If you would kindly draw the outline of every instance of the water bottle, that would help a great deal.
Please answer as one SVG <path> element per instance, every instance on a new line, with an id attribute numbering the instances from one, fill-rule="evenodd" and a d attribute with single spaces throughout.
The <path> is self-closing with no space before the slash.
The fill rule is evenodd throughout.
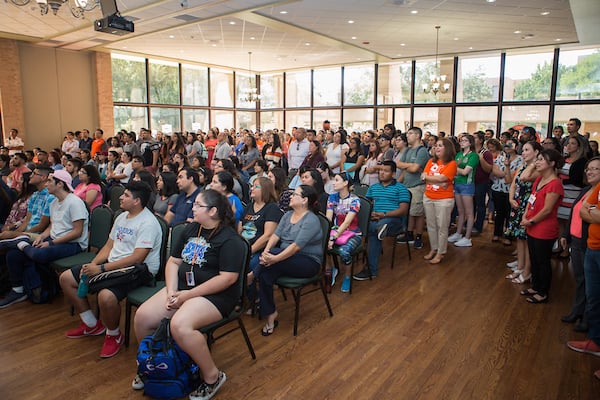
<path id="1" fill-rule="evenodd" d="M 87 295 L 89 287 L 88 282 L 88 278 L 86 274 L 82 274 L 80 280 L 77 293 L 78 297 L 83 298 L 85 298 Z"/>

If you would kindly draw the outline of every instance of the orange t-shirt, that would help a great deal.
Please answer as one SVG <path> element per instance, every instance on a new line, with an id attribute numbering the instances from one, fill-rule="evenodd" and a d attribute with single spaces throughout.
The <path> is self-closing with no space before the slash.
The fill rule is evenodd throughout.
<path id="1" fill-rule="evenodd" d="M 92 158 L 99 152 L 101 152 L 105 143 L 104 139 L 96 139 L 92 141 L 90 153 Z"/>
<path id="2" fill-rule="evenodd" d="M 433 159 L 429 159 L 423 172 L 429 176 L 443 175 L 447 177 L 448 181 L 446 185 L 441 185 L 426 183 L 425 194 L 428 198 L 436 200 L 454 198 L 453 182 L 457 171 L 457 163 L 453 160 L 446 164 L 443 164 L 442 160 L 438 159 L 434 164 Z"/>
<path id="3" fill-rule="evenodd" d="M 596 250 L 600 250 L 600 224 L 593 223 L 589 225 L 587 245 L 589 249 Z M 586 200 L 586 202 L 593 206 L 600 208 L 600 184 L 597 184 L 592 191 Z"/>

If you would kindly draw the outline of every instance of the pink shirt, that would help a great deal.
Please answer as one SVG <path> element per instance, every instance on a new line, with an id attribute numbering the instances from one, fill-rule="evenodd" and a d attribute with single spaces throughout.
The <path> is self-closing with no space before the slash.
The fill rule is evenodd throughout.
<path id="1" fill-rule="evenodd" d="M 74 193 L 76 195 L 85 202 L 86 200 L 86 193 L 90 190 L 95 190 L 98 192 L 95 199 L 90 207 L 90 211 L 91 211 L 98 206 L 102 204 L 102 194 L 100 185 L 92 183 L 88 184 L 81 183 L 75 188 Z"/>

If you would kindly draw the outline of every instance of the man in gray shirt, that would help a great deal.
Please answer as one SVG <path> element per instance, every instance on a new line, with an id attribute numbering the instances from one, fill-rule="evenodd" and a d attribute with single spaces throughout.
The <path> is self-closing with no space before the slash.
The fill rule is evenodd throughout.
<path id="1" fill-rule="evenodd" d="M 227 140 L 227 135 L 224 131 L 220 131 L 217 136 L 218 143 L 215 148 L 215 152 L 213 158 L 218 160 L 228 158 L 232 155 L 232 149 Z"/>
<path id="2" fill-rule="evenodd" d="M 408 148 L 397 163 L 397 167 L 403 170 L 398 180 L 403 183 L 411 193 L 412 199 L 409 212 L 408 229 L 405 237 L 400 239 L 402 242 L 409 241 L 409 243 L 414 243 L 414 249 L 420 249 L 423 247 L 422 236 L 424 225 L 424 218 L 423 197 L 425 185 L 420 176 L 426 164 L 430 157 L 429 153 L 422 142 L 422 130 L 418 127 L 413 127 L 408 130 L 407 134 Z"/>

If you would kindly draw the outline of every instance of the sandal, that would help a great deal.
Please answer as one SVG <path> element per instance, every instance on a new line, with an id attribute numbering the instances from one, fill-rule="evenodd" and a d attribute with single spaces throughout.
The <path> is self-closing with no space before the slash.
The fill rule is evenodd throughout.
<path id="1" fill-rule="evenodd" d="M 261 332 L 262 336 L 269 336 L 274 333 L 274 331 L 278 326 L 278 320 L 275 320 L 273 326 L 271 326 L 268 324 L 266 324 L 263 328 Z"/>
<path id="2" fill-rule="evenodd" d="M 511 246 L 512 244 L 511 240 L 505 238 L 505 239 L 502 240 L 502 244 L 505 246 Z"/>
<path id="3" fill-rule="evenodd" d="M 435 254 L 437 255 L 430 260 L 429 261 L 430 264 L 439 264 L 443 259 L 444 255 L 442 254 Z"/>
<path id="4" fill-rule="evenodd" d="M 532 296 L 537 294 L 539 293 L 531 288 L 529 288 L 521 291 L 520 294 L 526 296 Z"/>
<path id="5" fill-rule="evenodd" d="M 524 276 L 525 275 L 521 274 L 510 281 L 513 283 L 519 284 L 523 284 L 530 281 L 532 276 L 531 273 L 528 277 L 524 277 Z"/>
<path id="6" fill-rule="evenodd" d="M 532 304 L 537 304 L 544 303 L 548 302 L 548 296 L 542 296 L 538 294 L 535 295 L 530 297 L 526 299 L 526 301 Z"/>
<path id="7" fill-rule="evenodd" d="M 424 259 L 428 261 L 432 259 L 436 256 L 437 252 L 437 250 L 432 250 L 427 255 L 423 256 Z"/>
<path id="8" fill-rule="evenodd" d="M 512 280 L 517 278 L 522 275 L 523 270 L 516 269 L 513 273 L 509 274 L 504 278 Z"/>

